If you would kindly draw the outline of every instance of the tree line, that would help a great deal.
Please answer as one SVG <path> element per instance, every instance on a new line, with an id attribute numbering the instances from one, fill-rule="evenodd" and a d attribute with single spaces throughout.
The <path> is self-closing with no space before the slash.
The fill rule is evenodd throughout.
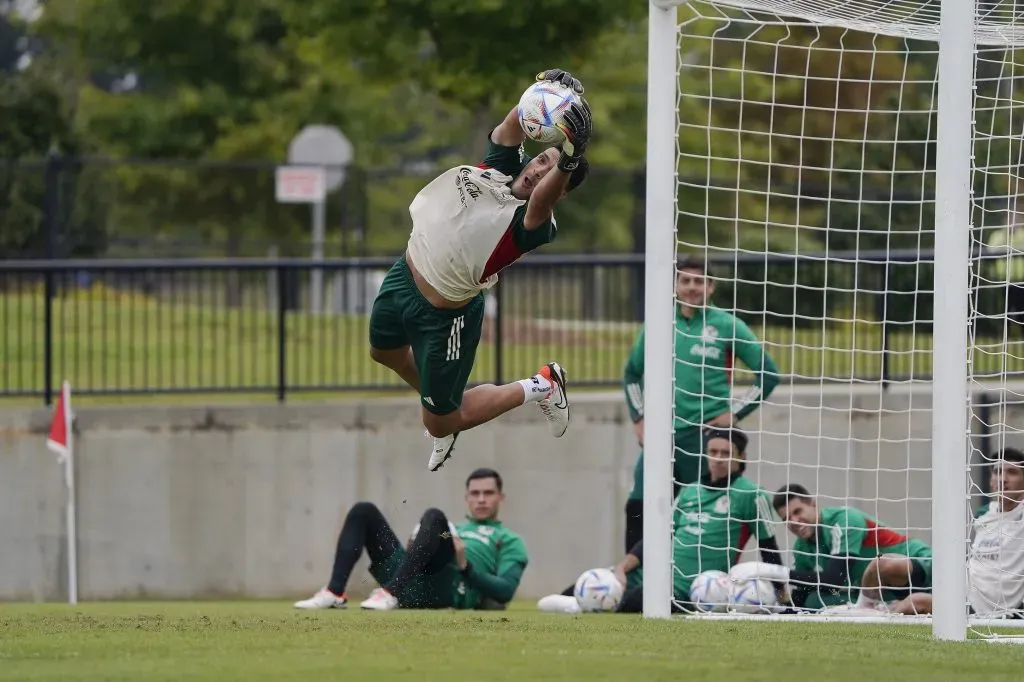
<path id="1" fill-rule="evenodd" d="M 481 155 L 486 135 L 538 70 L 555 65 L 575 71 L 586 84 L 597 130 L 590 154 L 595 171 L 579 201 L 567 202 L 558 250 L 627 251 L 636 247 L 642 212 L 647 74 L 646 3 L 617 0 L 541 0 L 512 4 L 490 0 L 246 0 L 161 0 L 46 0 L 40 16 L 29 22 L 6 10 L 0 22 L 0 253 L 37 255 L 47 244 L 46 226 L 56 226 L 61 255 L 102 255 L 132 244 L 195 244 L 188 254 L 245 254 L 269 244 L 286 256 L 306 254 L 309 209 L 274 202 L 272 165 L 284 161 L 288 142 L 307 123 L 337 124 L 354 143 L 357 167 L 329 205 L 330 254 L 358 243 L 363 253 L 396 253 L 408 232 L 407 204 L 433 171 Z M 935 45 L 803 24 L 756 24 L 722 12 L 702 11 L 700 3 L 681 10 L 678 235 L 684 249 L 702 246 L 781 253 L 929 247 L 935 158 Z M 1008 159 L 1013 121 L 992 110 L 988 155 Z M 1006 193 L 1004 173 L 985 176 L 989 194 Z M 60 209 L 48 218 L 48 199 Z M 59 153 L 60 165 L 44 160 Z"/>

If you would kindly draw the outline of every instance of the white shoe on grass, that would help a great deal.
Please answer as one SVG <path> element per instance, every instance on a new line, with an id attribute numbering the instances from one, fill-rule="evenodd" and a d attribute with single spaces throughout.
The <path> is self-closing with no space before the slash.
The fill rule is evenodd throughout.
<path id="1" fill-rule="evenodd" d="M 369 597 L 360 604 L 361 608 L 369 610 L 377 610 L 379 611 L 392 610 L 398 607 L 398 599 L 383 588 L 375 588 Z"/>
<path id="2" fill-rule="evenodd" d="M 559 594 L 553 594 L 544 597 L 539 600 L 536 606 L 541 612 L 571 614 L 581 614 L 581 609 L 575 597 Z"/>
<path id="3" fill-rule="evenodd" d="M 347 599 L 346 595 L 336 595 L 324 587 L 311 597 L 311 598 L 295 602 L 294 607 L 301 609 L 320 609 L 343 608 L 347 608 Z"/>

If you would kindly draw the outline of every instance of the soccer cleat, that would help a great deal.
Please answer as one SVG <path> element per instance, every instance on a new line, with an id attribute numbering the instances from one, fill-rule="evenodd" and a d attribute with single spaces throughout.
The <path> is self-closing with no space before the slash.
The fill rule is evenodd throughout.
<path id="1" fill-rule="evenodd" d="M 441 438 L 433 438 L 433 449 L 428 463 L 428 467 L 431 472 L 438 471 L 452 455 L 453 448 L 459 434 L 457 432 L 448 436 Z"/>
<path id="2" fill-rule="evenodd" d="M 575 597 L 559 594 L 554 594 L 543 597 L 539 600 L 536 607 L 542 612 L 572 614 L 580 614 L 581 610 L 578 602 Z"/>
<path id="3" fill-rule="evenodd" d="M 308 599 L 295 602 L 294 607 L 301 609 L 320 609 L 343 608 L 347 608 L 347 599 L 346 595 L 336 595 L 324 587 Z"/>
<path id="4" fill-rule="evenodd" d="M 376 588 L 371 593 L 369 597 L 360 604 L 361 608 L 369 610 L 376 610 L 381 611 L 388 610 L 392 610 L 398 607 L 398 599 L 383 588 Z"/>
<path id="5" fill-rule="evenodd" d="M 539 374 L 547 379 L 552 385 L 552 390 L 549 396 L 538 403 L 540 409 L 549 423 L 550 431 L 554 437 L 559 438 L 566 432 L 570 417 L 566 386 L 566 374 L 564 370 L 558 363 L 552 362 L 541 368 Z"/>

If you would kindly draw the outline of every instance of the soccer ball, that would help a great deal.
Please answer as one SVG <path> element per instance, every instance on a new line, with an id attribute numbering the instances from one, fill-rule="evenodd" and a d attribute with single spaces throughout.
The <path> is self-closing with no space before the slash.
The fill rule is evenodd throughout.
<path id="1" fill-rule="evenodd" d="M 564 134 L 556 125 L 573 102 L 577 102 L 579 98 L 572 89 L 559 83 L 544 81 L 530 85 L 524 92 L 518 104 L 518 120 L 526 136 L 535 141 L 547 144 L 559 143 L 564 140 Z"/>
<path id="2" fill-rule="evenodd" d="M 575 583 L 574 594 L 582 612 L 590 612 L 613 611 L 621 601 L 624 592 L 623 587 L 616 577 L 612 570 L 605 568 L 597 568 L 584 572 Z"/>
<path id="3" fill-rule="evenodd" d="M 730 596 L 732 589 L 731 580 L 724 571 L 709 570 L 701 573 L 694 579 L 690 589 L 690 601 L 698 610 L 706 612 L 723 612 L 727 610 L 730 604 Z"/>
<path id="4" fill-rule="evenodd" d="M 742 613 L 772 613 L 778 605 L 778 601 L 775 589 L 770 581 L 758 579 L 753 579 L 734 585 L 730 601 L 731 610 Z"/>

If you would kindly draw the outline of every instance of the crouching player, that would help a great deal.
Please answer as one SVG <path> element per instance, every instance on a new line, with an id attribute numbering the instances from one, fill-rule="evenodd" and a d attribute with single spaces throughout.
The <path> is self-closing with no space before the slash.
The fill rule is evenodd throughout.
<path id="1" fill-rule="evenodd" d="M 349 510 L 339 537 L 330 582 L 312 597 L 295 603 L 297 609 L 344 608 L 347 604 L 346 588 L 352 571 L 365 548 L 371 561 L 370 572 L 380 586 L 360 606 L 365 609 L 390 610 L 398 607 L 418 609 L 454 608 L 458 609 L 503 608 L 515 595 L 528 561 L 525 544 L 519 535 L 503 526 L 497 515 L 504 498 L 502 477 L 492 469 L 480 468 L 471 473 L 466 482 L 467 519 L 459 525 L 451 524 L 440 509 L 427 509 L 405 549 L 379 509 L 370 502 L 359 502 Z"/>
<path id="2" fill-rule="evenodd" d="M 793 546 L 794 566 L 792 570 L 784 566 L 749 562 L 735 566 L 729 573 L 735 582 L 758 578 L 789 584 L 793 605 L 799 608 L 857 615 L 876 615 L 885 611 L 903 614 L 916 614 L 915 594 L 931 592 L 932 551 L 927 544 L 892 530 L 861 510 L 850 507 L 819 507 L 806 488 L 798 484 L 789 484 L 778 491 L 772 500 L 774 508 L 797 539 Z"/>
<path id="3" fill-rule="evenodd" d="M 709 570 L 728 571 L 752 536 L 757 538 L 762 559 L 769 564 L 783 564 L 774 535 L 772 514 L 767 493 L 744 477 L 747 437 L 741 430 L 733 429 L 709 429 L 704 448 L 706 461 L 705 473 L 697 483 L 683 488 L 677 499 L 674 514 L 674 540 L 673 611 L 688 610 L 690 586 L 698 574 Z M 580 610 L 573 595 L 575 586 L 570 586 L 560 594 L 543 597 L 537 605 L 541 611 L 576 613 Z M 625 588 L 629 582 L 629 574 L 643 565 L 643 543 L 641 539 L 613 570 Z M 643 588 L 642 584 L 626 590 L 618 608 L 618 612 L 637 613 L 642 612 Z"/>

